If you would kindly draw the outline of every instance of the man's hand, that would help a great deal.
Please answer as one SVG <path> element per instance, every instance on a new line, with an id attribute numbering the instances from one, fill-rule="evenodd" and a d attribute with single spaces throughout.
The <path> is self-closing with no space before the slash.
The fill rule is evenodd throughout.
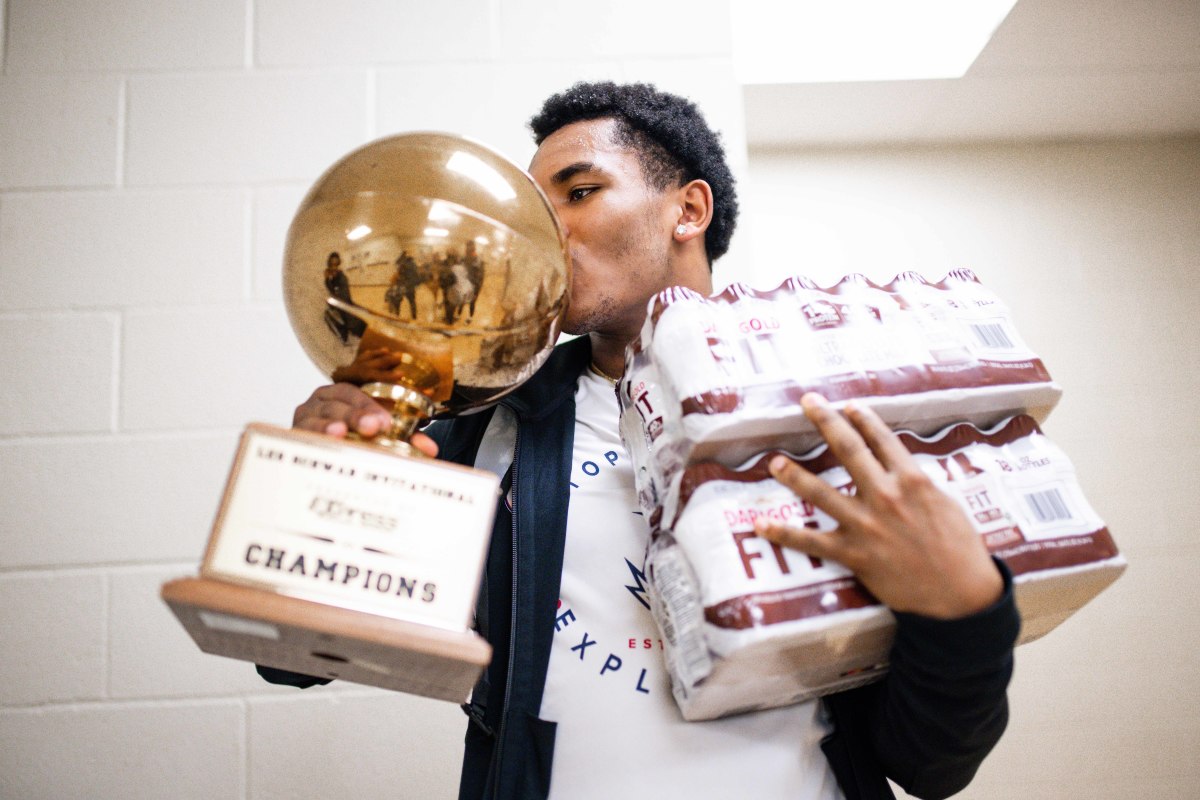
<path id="1" fill-rule="evenodd" d="M 982 610 L 998 600 L 1003 591 L 1003 579 L 962 509 L 926 476 L 900 441 L 870 408 L 847 403 L 843 418 L 819 396 L 811 393 L 800 400 L 805 411 L 856 484 L 856 494 L 849 497 L 781 455 L 768 464 L 773 476 L 803 499 L 820 508 L 839 524 L 835 530 L 823 533 L 759 521 L 755 531 L 764 538 L 820 558 L 835 560 L 850 569 L 870 592 L 892 610 L 945 619 L 964 617 Z"/>
<path id="2" fill-rule="evenodd" d="M 342 439 L 352 430 L 366 439 L 390 428 L 391 423 L 390 414 L 372 398 L 353 385 L 346 383 L 337 383 L 320 387 L 302 404 L 295 409 L 292 428 L 327 434 Z M 412 436 L 411 443 L 419 450 L 430 456 L 436 456 L 438 448 L 435 442 L 424 434 L 418 432 Z"/>

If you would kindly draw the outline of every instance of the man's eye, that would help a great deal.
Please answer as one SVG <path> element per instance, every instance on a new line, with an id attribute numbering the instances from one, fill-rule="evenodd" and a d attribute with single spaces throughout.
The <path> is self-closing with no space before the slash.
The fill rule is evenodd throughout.
<path id="1" fill-rule="evenodd" d="M 576 187 L 571 189 L 568 193 L 568 197 L 570 201 L 578 201 L 583 199 L 596 190 L 596 187 L 592 186 L 587 186 L 585 187 Z"/>

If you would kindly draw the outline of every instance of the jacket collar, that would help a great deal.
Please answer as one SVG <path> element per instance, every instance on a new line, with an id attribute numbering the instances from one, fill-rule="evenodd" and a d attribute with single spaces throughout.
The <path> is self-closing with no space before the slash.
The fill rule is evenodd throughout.
<path id="1" fill-rule="evenodd" d="M 512 408 L 520 417 L 533 420 L 541 419 L 554 411 L 564 402 L 573 397 L 579 375 L 586 369 L 591 357 L 590 339 L 586 336 L 580 336 L 568 342 L 556 346 L 547 360 L 534 376 L 500 402 Z"/>

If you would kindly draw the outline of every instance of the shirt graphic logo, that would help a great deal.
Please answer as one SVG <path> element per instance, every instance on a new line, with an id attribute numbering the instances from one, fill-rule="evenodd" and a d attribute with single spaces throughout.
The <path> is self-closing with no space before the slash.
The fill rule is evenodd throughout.
<path id="1" fill-rule="evenodd" d="M 634 581 L 634 585 L 626 585 L 625 587 L 630 593 L 646 610 L 651 609 L 646 595 L 645 574 L 641 569 L 637 567 L 626 557 L 625 562 L 630 571 Z"/>

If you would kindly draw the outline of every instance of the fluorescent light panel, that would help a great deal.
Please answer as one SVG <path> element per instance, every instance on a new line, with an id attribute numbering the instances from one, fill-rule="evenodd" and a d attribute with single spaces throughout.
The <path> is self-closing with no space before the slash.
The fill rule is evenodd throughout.
<path id="1" fill-rule="evenodd" d="M 767 0 L 736 0 L 731 3 L 734 69 L 742 84 L 806 83 L 942 79 L 963 77 L 1017 1 L 1011 0 L 860 0 L 771 2 Z"/>

